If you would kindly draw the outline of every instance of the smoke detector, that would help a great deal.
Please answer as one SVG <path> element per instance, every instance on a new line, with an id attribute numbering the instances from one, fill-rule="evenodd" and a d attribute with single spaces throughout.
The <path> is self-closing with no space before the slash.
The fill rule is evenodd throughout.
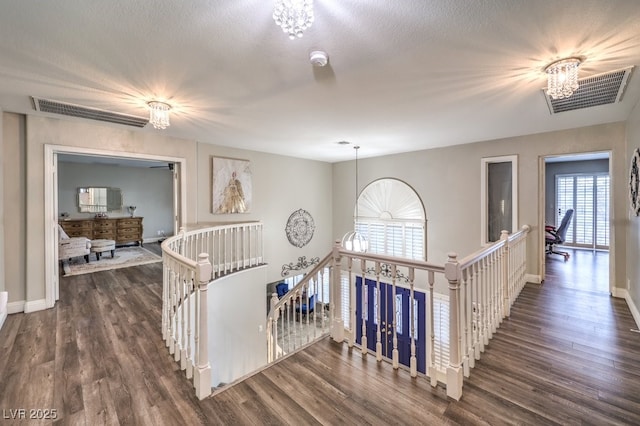
<path id="1" fill-rule="evenodd" d="M 311 51 L 310 56 L 310 62 L 313 66 L 318 67 L 323 67 L 327 65 L 328 61 L 328 55 L 326 52 L 317 50 L 315 51 Z"/>

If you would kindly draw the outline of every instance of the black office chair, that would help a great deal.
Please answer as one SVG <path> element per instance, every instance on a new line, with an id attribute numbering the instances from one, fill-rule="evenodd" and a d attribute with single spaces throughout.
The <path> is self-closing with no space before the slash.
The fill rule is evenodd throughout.
<path id="1" fill-rule="evenodd" d="M 556 245 L 565 243 L 566 234 L 572 218 L 574 211 L 573 209 L 568 209 L 562 219 L 559 227 L 555 228 L 554 226 L 548 225 L 545 228 L 546 254 L 555 254 L 562 255 L 565 261 L 569 260 L 570 255 L 568 252 L 558 251 L 555 249 Z"/>

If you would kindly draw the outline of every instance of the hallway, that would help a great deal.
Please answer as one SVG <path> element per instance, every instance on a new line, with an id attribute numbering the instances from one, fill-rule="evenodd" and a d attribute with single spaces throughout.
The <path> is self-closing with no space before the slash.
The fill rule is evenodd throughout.
<path id="1" fill-rule="evenodd" d="M 636 326 L 624 300 L 610 297 L 607 292 L 589 290 L 601 280 L 592 273 L 561 262 L 550 262 L 549 274 L 544 284 L 527 284 L 468 378 L 464 381 L 463 398 L 458 402 L 448 399 L 442 386 L 432 388 L 424 377 L 411 378 L 407 370 L 394 371 L 389 364 L 376 362 L 374 356 L 363 359 L 359 351 L 324 339 L 200 402 L 196 399 L 191 385 L 166 350 L 160 331 L 162 267 L 160 263 L 72 277 L 61 288 L 61 299 L 53 309 L 27 314 L 11 314 L 0 333 L 0 410 L 23 408 L 56 409 L 57 420 L 70 424 L 257 424 L 325 424 L 348 423 L 503 425 L 510 424 L 640 424 L 640 334 L 629 332 Z"/>
<path id="2" fill-rule="evenodd" d="M 581 290 L 585 291 L 609 293 L 609 252 L 559 247 L 559 251 L 564 251 L 570 253 L 569 259 L 565 262 L 563 257 L 558 255 L 546 255 L 546 283 L 553 285 Z"/>

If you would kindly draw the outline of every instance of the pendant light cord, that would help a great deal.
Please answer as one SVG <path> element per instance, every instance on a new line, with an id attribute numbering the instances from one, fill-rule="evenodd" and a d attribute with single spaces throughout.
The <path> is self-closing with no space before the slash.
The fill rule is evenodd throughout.
<path id="1" fill-rule="evenodd" d="M 355 227 L 358 217 L 359 217 L 358 212 L 358 151 L 360 147 L 356 145 L 354 148 L 356 153 L 355 156 L 355 204 L 356 202 L 355 210 L 356 216 L 354 222 L 354 230 L 355 232 Z"/>

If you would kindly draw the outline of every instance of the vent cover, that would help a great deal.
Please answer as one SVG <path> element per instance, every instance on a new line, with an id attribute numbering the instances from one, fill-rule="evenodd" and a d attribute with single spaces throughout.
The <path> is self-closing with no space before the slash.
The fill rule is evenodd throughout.
<path id="1" fill-rule="evenodd" d="M 51 113 L 82 118 L 119 124 L 143 128 L 148 122 L 148 118 L 139 117 L 131 115 L 102 110 L 46 99 L 31 97 L 35 111 Z"/>
<path id="2" fill-rule="evenodd" d="M 633 66 L 624 69 L 585 78 L 579 80 L 579 88 L 568 98 L 555 100 L 547 96 L 545 88 L 543 94 L 545 98 L 551 114 L 556 114 L 562 112 L 615 103 L 621 101 L 624 93 L 624 90 L 634 68 Z"/>

